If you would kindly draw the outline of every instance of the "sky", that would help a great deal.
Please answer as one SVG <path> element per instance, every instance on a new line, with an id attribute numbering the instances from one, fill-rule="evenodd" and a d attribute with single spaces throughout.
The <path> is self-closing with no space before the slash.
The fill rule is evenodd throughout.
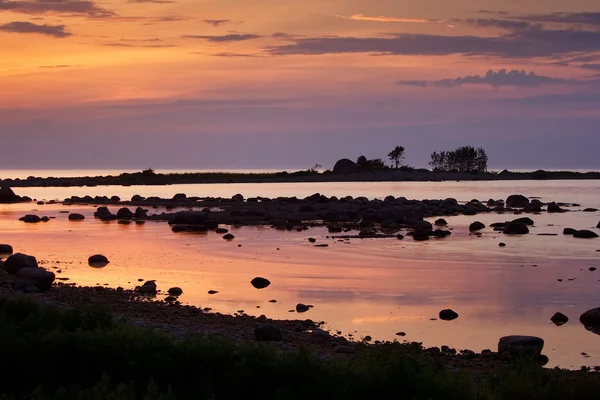
<path id="1" fill-rule="evenodd" d="M 600 4 L 595 0 L 419 0 L 61 0 L 0 0 L 0 168 L 309 168 L 316 164 L 330 169 L 339 158 L 384 158 L 397 144 L 406 148 L 406 164 L 426 168 L 431 152 L 468 145 L 486 148 L 491 168 L 600 169 Z"/>

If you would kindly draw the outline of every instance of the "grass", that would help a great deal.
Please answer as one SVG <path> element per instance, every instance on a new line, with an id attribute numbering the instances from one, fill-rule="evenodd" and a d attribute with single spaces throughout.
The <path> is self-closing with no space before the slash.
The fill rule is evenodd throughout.
<path id="1" fill-rule="evenodd" d="M 600 390 L 600 380 L 582 379 L 571 382 L 568 375 L 543 369 L 525 361 L 501 373 L 478 380 L 466 375 L 451 373 L 414 346 L 397 344 L 372 347 L 360 353 L 351 362 L 338 359 L 323 360 L 305 351 L 281 354 L 270 346 L 253 343 L 236 344 L 222 339 L 193 337 L 175 341 L 162 334 L 116 322 L 106 308 L 98 307 L 62 310 L 25 299 L 1 298 L 0 303 L 0 354 L 3 367 L 0 376 L 0 400 L 17 399 L 79 399 L 83 400 L 118 399 L 166 400 L 171 399 L 377 399 L 381 398 L 400 399 L 553 399 L 590 398 Z"/>

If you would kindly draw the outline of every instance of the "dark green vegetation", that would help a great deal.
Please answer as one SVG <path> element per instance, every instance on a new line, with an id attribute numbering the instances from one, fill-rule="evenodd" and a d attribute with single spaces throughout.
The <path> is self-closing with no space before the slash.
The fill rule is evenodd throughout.
<path id="1" fill-rule="evenodd" d="M 599 375 L 578 375 L 574 381 L 569 373 L 549 371 L 525 362 L 515 365 L 503 372 L 475 377 L 465 374 L 448 372 L 442 365 L 423 353 L 419 346 L 394 344 L 366 347 L 351 360 L 340 358 L 323 360 L 306 352 L 278 354 L 269 346 L 252 343 L 236 344 L 216 339 L 195 337 L 176 341 L 153 331 L 130 327 L 113 319 L 107 310 L 99 307 L 64 311 L 28 300 L 0 298 L 0 351 L 4 371 L 0 375 L 0 399 L 234 399 L 304 399 L 309 398 L 354 399 L 388 398 L 401 399 L 557 399 L 594 398 L 600 388 Z"/>
<path id="2" fill-rule="evenodd" d="M 484 149 L 480 147 L 477 149 L 471 146 L 463 146 L 451 151 L 432 152 L 431 157 L 430 165 L 434 170 L 441 171 L 472 172 L 486 172 L 487 170 L 488 157 Z"/>

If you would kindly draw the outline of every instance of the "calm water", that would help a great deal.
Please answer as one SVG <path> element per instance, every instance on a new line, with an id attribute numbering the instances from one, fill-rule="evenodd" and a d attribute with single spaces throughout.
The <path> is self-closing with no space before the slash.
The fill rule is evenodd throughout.
<path id="1" fill-rule="evenodd" d="M 31 254 L 63 270 L 60 275 L 80 284 L 134 287 L 138 278 L 157 280 L 160 290 L 177 285 L 184 289 L 182 301 L 223 312 L 242 310 L 250 314 L 281 318 L 298 317 L 288 312 L 299 302 L 316 306 L 301 317 L 327 321 L 330 328 L 358 338 L 370 335 L 375 339 L 393 340 L 397 331 L 407 332 L 407 340 L 423 341 L 426 346 L 447 345 L 479 351 L 486 348 L 495 349 L 499 337 L 510 334 L 533 334 L 546 339 L 545 351 L 553 364 L 571 368 L 600 365 L 600 337 L 585 330 L 578 320 L 581 313 L 600 304 L 600 239 L 580 240 L 560 234 L 564 227 L 593 229 L 600 220 L 600 213 L 545 214 L 532 216 L 536 223 L 530 235 L 522 237 L 505 237 L 487 228 L 481 237 L 469 235 L 468 223 L 479 220 L 487 224 L 512 218 L 496 214 L 447 218 L 454 234 L 446 239 L 421 243 L 410 240 L 382 239 L 339 242 L 324 237 L 328 234 L 320 228 L 299 233 L 275 231 L 267 227 L 234 229 L 235 241 L 225 242 L 215 233 L 199 235 L 171 232 L 167 223 L 130 224 L 105 223 L 92 219 L 92 206 L 21 205 L 0 205 L 0 242 L 13 244 L 15 250 Z M 126 199 L 135 194 L 169 197 L 180 192 L 193 196 L 230 196 L 238 192 L 247 196 L 305 196 L 318 192 L 332 196 L 359 195 L 375 198 L 391 195 L 417 199 L 454 197 L 462 201 L 506 198 L 510 194 L 517 193 L 549 200 L 580 203 L 584 207 L 600 207 L 600 182 L 596 181 L 512 182 L 238 184 L 157 186 L 149 187 L 17 188 L 17 193 L 40 199 L 60 199 L 74 195 L 118 195 Z M 31 211 L 57 218 L 45 224 L 27 225 L 16 219 Z M 112 261 L 104 270 L 87 267 L 87 256 L 97 253 L 105 254 Z M 453 322 L 432 321 L 442 308 L 452 308 L 461 315 Z M 259 291 L 250 286 L 249 281 L 256 276 L 265 276 L 273 282 L 269 288 Z M 81 222 L 70 222 L 58 211 L 67 209 L 90 217 Z M 569 316 L 569 323 L 561 327 L 554 326 L 549 319 L 557 310 Z M 311 236 L 331 245 L 327 248 L 315 248 L 305 240 Z M 558 236 L 537 236 L 536 233 L 558 233 Z M 208 290 L 219 290 L 219 295 L 207 295 Z M 504 248 L 497 247 L 500 240 L 508 245 Z M 598 267 L 599 271 L 589 272 L 591 266 Z M 584 358 L 580 352 L 587 352 L 591 358 Z"/>

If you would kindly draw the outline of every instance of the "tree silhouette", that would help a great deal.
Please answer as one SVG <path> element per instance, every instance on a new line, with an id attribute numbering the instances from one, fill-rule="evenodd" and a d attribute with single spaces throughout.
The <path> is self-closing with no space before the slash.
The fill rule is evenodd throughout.
<path id="1" fill-rule="evenodd" d="M 431 156 L 431 160 L 429 164 L 434 170 L 445 171 L 472 172 L 483 172 L 487 171 L 487 166 L 488 158 L 484 149 L 480 147 L 476 149 L 471 146 L 463 146 L 451 151 L 432 152 Z"/>
<path id="2" fill-rule="evenodd" d="M 396 146 L 394 150 L 393 150 L 388 154 L 388 158 L 395 163 L 395 168 L 398 169 L 405 157 L 404 152 L 405 152 L 405 148 L 401 146 Z"/>

